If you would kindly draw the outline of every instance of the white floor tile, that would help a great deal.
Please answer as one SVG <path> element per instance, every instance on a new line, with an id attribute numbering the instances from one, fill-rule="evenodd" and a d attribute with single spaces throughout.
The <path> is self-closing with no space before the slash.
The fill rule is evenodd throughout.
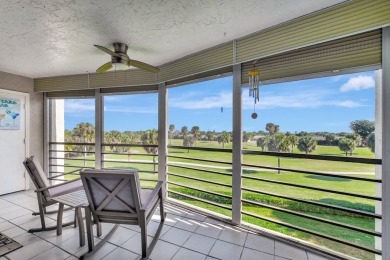
<path id="1" fill-rule="evenodd" d="M 70 255 L 64 251 L 56 247 L 54 247 L 49 250 L 41 254 L 36 256 L 30 260 L 49 260 L 47 259 L 54 260 L 62 260 L 67 258 L 71 256 L 72 255 Z"/>
<path id="2" fill-rule="evenodd" d="M 265 237 L 258 235 L 248 234 L 245 244 L 245 247 L 270 254 L 274 254 L 275 242 L 273 239 Z"/>
<path id="3" fill-rule="evenodd" d="M 123 227 L 119 227 L 108 241 L 113 244 L 117 245 L 118 246 L 122 245 L 122 244 L 137 234 L 138 233 L 132 230 L 128 229 L 127 229 Z"/>
<path id="4" fill-rule="evenodd" d="M 308 260 L 306 252 L 303 250 L 284 243 L 277 241 L 275 241 L 275 255 L 290 259 L 297 260 Z"/>
<path id="5" fill-rule="evenodd" d="M 252 260 L 256 259 L 267 260 L 274 260 L 274 255 L 269 254 L 254 250 L 248 248 L 244 248 L 242 254 L 241 259 L 239 260 Z"/>
<path id="6" fill-rule="evenodd" d="M 53 245 L 45 241 L 41 240 L 34 242 L 14 251 L 9 254 L 6 255 L 6 257 L 12 260 L 24 260 L 32 258 L 42 253 L 47 251 L 52 248 L 53 248 Z"/>
<path id="7" fill-rule="evenodd" d="M 183 248 L 181 248 L 175 255 L 172 259 L 173 260 L 184 260 L 182 259 L 189 260 L 204 260 L 206 257 L 207 256 L 202 254 Z"/>
<path id="8" fill-rule="evenodd" d="M 140 258 L 140 256 L 134 253 L 124 249 L 120 248 L 116 248 L 116 249 L 104 257 L 103 260 L 119 260 L 123 259 L 130 260 L 134 260 Z"/>
<path id="9" fill-rule="evenodd" d="M 191 232 L 190 232 L 172 227 L 174 228 L 169 229 L 160 239 L 173 244 L 177 245 L 182 246 L 191 235 Z"/>
<path id="10" fill-rule="evenodd" d="M 223 259 L 236 260 L 240 259 L 241 254 L 243 249 L 243 247 L 229 243 L 217 240 L 209 254 L 211 256 L 219 259 Z"/>
<path id="11" fill-rule="evenodd" d="M 128 250 L 140 255 L 141 253 L 141 235 L 142 234 L 138 233 L 137 234 L 122 244 L 121 247 Z M 147 243 L 148 247 L 149 246 L 153 238 L 148 236 Z"/>
<path id="12" fill-rule="evenodd" d="M 172 258 L 180 248 L 180 247 L 177 246 L 163 241 L 159 240 L 156 245 L 149 258 L 153 260 L 167 260 Z"/>
<path id="13" fill-rule="evenodd" d="M 311 260 L 327 260 L 330 259 L 323 256 L 321 256 L 308 252 L 307 251 L 308 257 L 308 259 Z"/>
<path id="14" fill-rule="evenodd" d="M 204 222 L 203 221 L 195 231 L 195 233 L 203 235 L 214 238 L 218 238 L 221 233 L 223 229 L 223 226 L 221 226 Z"/>
<path id="15" fill-rule="evenodd" d="M 247 233 L 241 230 L 235 228 L 227 227 L 225 226 L 224 230 L 223 230 L 218 238 L 220 240 L 226 241 L 227 242 L 236 244 L 242 246 L 245 244 L 246 236 L 247 238 Z"/>
<path id="16" fill-rule="evenodd" d="M 216 239 L 197 234 L 192 234 L 190 237 L 183 246 L 184 247 L 207 255 L 210 251 L 216 241 Z"/>

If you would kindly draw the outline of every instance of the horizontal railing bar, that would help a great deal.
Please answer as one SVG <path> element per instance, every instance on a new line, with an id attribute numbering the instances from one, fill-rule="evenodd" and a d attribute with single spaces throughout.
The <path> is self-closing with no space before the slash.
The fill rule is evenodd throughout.
<path id="1" fill-rule="evenodd" d="M 310 234 L 337 242 L 372 253 L 380 255 L 382 254 L 382 251 L 365 246 L 356 244 L 339 238 L 327 235 L 314 231 L 304 228 L 280 221 L 264 217 L 251 213 L 242 210 L 242 214 L 245 215 L 255 218 L 270 222 L 279 225 L 294 229 L 303 232 Z"/>
<path id="2" fill-rule="evenodd" d="M 232 162 L 228 162 L 220 161 L 210 160 L 198 158 L 191 158 L 187 157 L 177 156 L 168 155 L 168 158 L 172 158 L 183 159 L 199 161 L 214 163 L 225 164 L 232 165 Z"/>
<path id="3" fill-rule="evenodd" d="M 134 153 L 118 152 L 102 152 L 103 155 L 107 154 L 108 155 L 122 155 L 139 156 L 158 156 L 158 154 L 154 154 L 138 153 Z"/>
<path id="4" fill-rule="evenodd" d="M 141 181 L 145 181 L 158 182 L 158 180 L 146 179 L 140 178 Z"/>
<path id="5" fill-rule="evenodd" d="M 222 197 L 230 199 L 232 199 L 232 197 L 227 195 L 222 194 L 210 191 L 208 191 L 201 189 L 185 185 L 174 182 L 168 181 L 168 183 L 174 185 L 186 188 L 195 190 L 206 193 L 213 195 Z"/>
<path id="6" fill-rule="evenodd" d="M 226 187 L 230 187 L 231 189 L 232 185 L 230 185 L 218 182 L 211 181 L 193 177 L 185 176 L 178 174 L 170 172 L 166 172 L 169 174 L 167 175 L 170 175 L 183 178 L 199 181 L 208 183 L 222 186 Z"/>
<path id="7" fill-rule="evenodd" d="M 85 169 L 83 168 L 88 169 L 94 169 L 94 167 L 90 167 L 78 166 L 65 165 L 61 165 L 49 164 L 49 167 L 69 167 L 76 168 Z"/>
<path id="8" fill-rule="evenodd" d="M 159 172 L 157 171 L 138 171 L 138 173 L 145 173 L 156 174 Z M 108 167 L 103 167 L 103 169 L 119 169 L 114 167 L 106 168 Z"/>
<path id="9" fill-rule="evenodd" d="M 245 191 L 272 196 L 281 198 L 294 201 L 310 204 L 322 207 L 325 207 L 337 210 L 344 211 L 352 213 L 359 215 L 364 215 L 364 216 L 376 218 L 381 219 L 382 217 L 381 215 L 364 211 L 337 206 L 323 203 L 314 201 L 301 199 L 282 195 L 273 193 L 261 191 L 248 188 L 242 187 L 242 190 Z"/>
<path id="10" fill-rule="evenodd" d="M 339 222 L 330 220 L 323 218 L 317 217 L 310 215 L 287 209 L 282 208 L 275 206 L 270 205 L 246 199 L 242 199 L 241 201 L 247 203 L 258 206 L 271 209 L 289 214 L 304 218 L 313 220 L 332 225 L 359 232 L 379 237 L 383 235 L 379 232 L 373 231 L 362 228 L 357 227 L 352 225 L 346 224 Z"/>
<path id="11" fill-rule="evenodd" d="M 90 153 L 94 154 L 96 152 L 94 151 L 84 151 L 86 152 L 82 151 L 68 150 L 49 150 L 49 152 L 58 152 L 73 153 Z"/>
<path id="12" fill-rule="evenodd" d="M 242 150 L 242 154 L 250 154 L 257 155 L 272 156 L 276 157 L 293 158 L 307 159 L 318 160 L 333 161 L 337 161 L 355 163 L 372 164 L 376 165 L 380 165 L 383 161 L 380 159 L 365 158 L 357 157 L 343 157 L 339 156 L 321 155 L 305 154 L 291 153 L 269 152 L 260 151 L 248 150 Z"/>
<path id="13" fill-rule="evenodd" d="M 278 167 L 266 166 L 251 164 L 240 164 L 245 167 L 249 167 L 267 169 L 285 171 L 290 172 L 307 174 L 323 176 L 327 176 L 331 177 L 349 179 L 363 181 L 380 183 L 383 181 L 379 179 L 374 179 L 352 176 L 328 173 L 311 171 L 303 170 L 299 170 L 295 169 Z"/>
<path id="14" fill-rule="evenodd" d="M 69 160 L 84 161 L 95 161 L 94 159 L 90 159 L 76 158 L 69 158 L 53 157 L 49 157 L 49 159 L 54 159 L 65 160 Z"/>
<path id="15" fill-rule="evenodd" d="M 124 163 L 139 164 L 150 164 L 154 165 L 152 164 L 156 165 L 159 163 L 155 162 L 151 162 L 137 161 L 125 161 L 109 160 L 102 160 L 102 162 L 118 163 Z"/>
<path id="16" fill-rule="evenodd" d="M 247 176 L 242 176 L 242 178 L 260 181 L 278 184 L 289 186 L 314 190 L 332 193 L 362 198 L 368 199 L 381 201 L 383 199 L 380 197 L 378 197 L 360 194 L 347 192 L 322 188 L 298 184 L 291 183 L 266 179 L 262 178 Z"/>
<path id="17" fill-rule="evenodd" d="M 78 145 L 91 146 L 95 146 L 95 143 L 84 143 L 68 142 L 49 142 L 49 145 L 53 145 L 57 144 L 62 145 Z"/>
<path id="18" fill-rule="evenodd" d="M 125 147 L 123 146 L 128 147 L 153 147 L 157 148 L 159 146 L 157 145 L 151 145 L 135 144 L 114 144 L 102 143 L 102 146 L 110 146 Z"/>
<path id="19" fill-rule="evenodd" d="M 51 179 L 51 181 L 64 181 L 65 182 L 69 180 L 59 179 Z"/>
<path id="20" fill-rule="evenodd" d="M 193 170 L 205 172 L 209 173 L 218 174 L 226 176 L 230 176 L 230 177 L 233 175 L 226 173 L 224 173 L 216 171 L 207 170 L 191 167 L 178 165 L 176 164 L 168 163 L 168 167 L 169 166 L 180 168 Z M 206 165 L 205 167 L 207 167 Z"/>
<path id="21" fill-rule="evenodd" d="M 48 179 L 51 180 L 53 178 L 55 178 L 71 174 L 72 175 L 77 175 L 79 174 L 74 173 L 78 171 L 78 169 L 75 170 L 71 171 L 70 172 L 57 175 L 49 177 Z"/>
<path id="22" fill-rule="evenodd" d="M 195 200 L 200 201 L 207 204 L 222 208 L 229 210 L 231 210 L 231 208 L 221 204 L 207 200 L 206 200 L 193 196 L 178 192 L 170 190 L 168 190 L 168 192 L 179 195 L 185 197 Z"/>
<path id="23" fill-rule="evenodd" d="M 191 150 L 207 151 L 218 152 L 224 152 L 231 153 L 232 151 L 232 149 L 213 148 L 199 147 L 192 147 L 176 146 L 172 146 L 168 145 L 168 148 L 178 149 Z"/>

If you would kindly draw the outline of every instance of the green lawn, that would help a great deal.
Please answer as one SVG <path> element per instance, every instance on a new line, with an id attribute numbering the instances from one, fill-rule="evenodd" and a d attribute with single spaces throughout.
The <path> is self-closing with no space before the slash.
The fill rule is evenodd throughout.
<path id="1" fill-rule="evenodd" d="M 311 175 L 298 173 L 269 171 L 258 169 L 244 169 L 243 176 L 251 176 L 271 180 L 368 195 L 375 195 L 375 184 L 367 182 L 334 177 Z M 243 187 L 282 195 L 370 212 L 375 212 L 374 201 L 370 200 L 318 191 L 247 179 L 243 179 Z M 274 196 L 262 195 L 244 191 L 242 198 L 294 211 L 368 229 L 374 230 L 374 219 L 346 212 L 280 198 Z M 374 237 L 363 233 L 304 218 L 275 210 L 243 203 L 243 210 L 257 215 L 291 224 L 308 229 L 372 247 L 374 246 Z M 373 178 L 374 167 L 369 165 L 315 160 L 281 158 L 281 167 L 326 172 L 332 172 L 363 177 Z M 265 221 L 243 215 L 243 220 L 267 228 L 321 245 L 362 259 L 373 259 L 373 255 L 369 253 L 324 239 Z M 141 148 L 132 148 L 131 155 L 105 155 L 105 160 L 116 160 L 121 162 L 106 162 L 104 167 L 111 168 L 134 168 L 140 171 L 154 171 L 153 165 L 140 164 L 135 162 L 131 163 L 127 161 L 153 161 L 153 156 L 141 155 L 147 153 Z M 210 152 L 169 148 L 169 155 L 231 162 L 231 153 Z M 231 176 L 227 176 L 209 173 L 198 170 L 192 170 L 169 166 L 168 171 L 173 173 L 231 185 Z M 170 175 L 168 180 L 195 188 L 231 196 L 231 188 Z M 206 169 L 231 175 L 231 164 L 208 163 L 187 159 L 169 158 L 169 162 L 178 162 L 190 167 L 201 169 Z M 232 201 L 226 198 L 170 184 L 169 189 L 223 204 L 230 207 Z M 269 156 L 251 155 L 244 155 L 244 163 L 262 165 L 277 166 L 277 158 Z M 231 212 L 227 210 L 179 196 L 170 194 L 170 196 L 191 204 L 199 206 L 230 216 Z M 344 156 L 337 147 L 318 146 L 314 154 Z M 357 148 L 353 156 L 360 157 L 373 158 L 374 154 L 367 148 Z M 196 147 L 206 147 L 223 148 L 218 143 L 198 141 Z M 157 180 L 157 174 L 140 173 L 141 179 Z M 66 160 L 66 165 L 83 166 L 83 161 Z M 244 145 L 244 149 L 259 150 L 252 142 Z M 151 187 L 155 183 L 150 181 L 142 181 L 142 187 Z M 182 145 L 182 140 L 172 140 L 172 145 Z M 86 166 L 94 167 L 94 162 L 87 162 Z M 65 171 L 69 171 L 76 168 L 66 167 Z M 225 148 L 231 148 L 231 144 L 226 144 Z M 87 159 L 93 159 L 92 155 Z"/>

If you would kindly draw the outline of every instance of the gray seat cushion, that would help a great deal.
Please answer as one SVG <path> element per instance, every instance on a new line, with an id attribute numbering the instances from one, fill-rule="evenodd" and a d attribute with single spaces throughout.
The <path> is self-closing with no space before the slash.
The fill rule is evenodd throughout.
<path id="1" fill-rule="evenodd" d="M 50 186 L 50 185 L 44 172 L 38 160 L 33 156 L 26 160 L 28 168 L 29 168 L 32 176 L 30 176 L 33 180 L 35 185 L 38 186 L 35 188 L 39 189 L 44 188 Z M 50 194 L 48 191 L 44 191 L 44 195 L 46 196 L 50 196 Z"/>
<path id="2" fill-rule="evenodd" d="M 58 187 L 53 188 L 49 189 L 49 191 L 50 197 L 54 197 L 62 195 L 68 193 L 83 189 L 83 185 L 81 179 L 79 180 L 67 183 Z"/>

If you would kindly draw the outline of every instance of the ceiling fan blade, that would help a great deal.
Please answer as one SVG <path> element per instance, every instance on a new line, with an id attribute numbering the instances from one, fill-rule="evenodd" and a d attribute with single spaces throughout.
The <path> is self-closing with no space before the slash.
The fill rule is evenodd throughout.
<path id="1" fill-rule="evenodd" d="M 129 59 L 128 58 L 127 65 L 130 66 L 136 67 L 140 69 L 149 71 L 153 73 L 157 73 L 160 72 L 160 69 L 151 65 L 135 60 Z"/>
<path id="2" fill-rule="evenodd" d="M 94 45 L 95 47 L 112 56 L 119 57 L 121 56 L 117 54 L 109 49 L 106 48 L 102 46 L 96 45 Z"/>
<path id="3" fill-rule="evenodd" d="M 108 62 L 104 64 L 97 69 L 96 72 L 104 72 L 112 68 L 112 63 L 110 62 Z"/>

